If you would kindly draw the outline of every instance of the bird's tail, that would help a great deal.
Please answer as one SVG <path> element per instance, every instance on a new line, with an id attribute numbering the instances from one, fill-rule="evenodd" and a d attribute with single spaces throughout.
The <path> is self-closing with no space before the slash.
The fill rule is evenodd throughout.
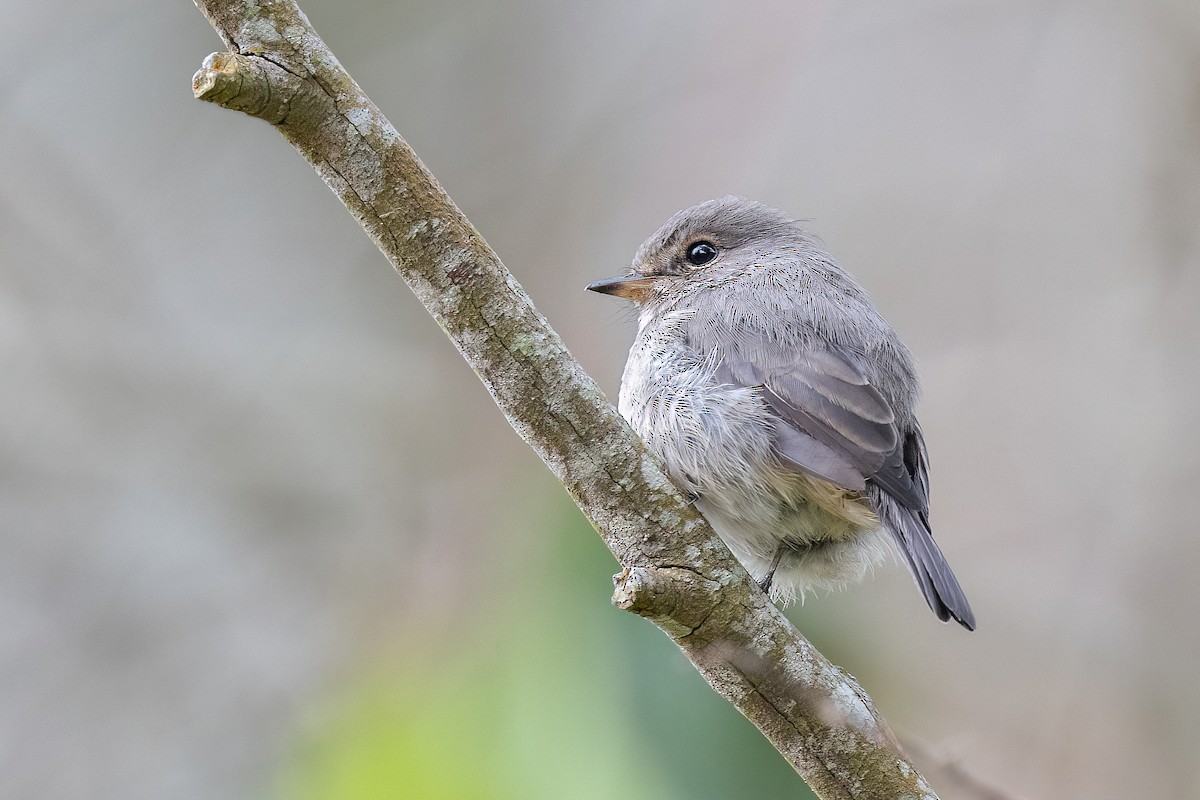
<path id="1" fill-rule="evenodd" d="M 932 536 L 926 514 L 909 510 L 877 487 L 873 487 L 874 500 L 882 521 L 895 540 L 909 569 L 931 610 L 944 622 L 952 618 L 969 630 L 975 630 L 975 616 L 954 574 Z"/>

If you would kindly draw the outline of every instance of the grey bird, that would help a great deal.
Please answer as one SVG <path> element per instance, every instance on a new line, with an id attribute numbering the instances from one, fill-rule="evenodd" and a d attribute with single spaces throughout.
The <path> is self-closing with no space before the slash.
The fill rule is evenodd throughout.
<path id="1" fill-rule="evenodd" d="M 929 519 L 928 455 L 914 411 L 919 392 L 913 357 L 863 289 L 798 223 L 777 209 L 731 195 L 679 211 L 638 249 L 630 274 L 593 283 L 587 289 L 632 300 L 639 310 L 639 327 L 621 382 L 619 410 L 746 568 L 775 601 L 788 602 L 810 590 L 836 589 L 859 579 L 885 556 L 892 539 L 931 609 L 943 621 L 953 619 L 972 631 L 976 621 L 963 591 L 932 536 Z"/>

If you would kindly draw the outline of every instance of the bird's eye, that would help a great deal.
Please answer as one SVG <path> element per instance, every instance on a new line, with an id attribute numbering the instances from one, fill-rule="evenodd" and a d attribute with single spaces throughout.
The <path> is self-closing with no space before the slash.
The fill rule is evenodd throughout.
<path id="1" fill-rule="evenodd" d="M 689 263 L 695 266 L 700 266 L 709 263 L 717 256 L 718 252 L 717 248 L 711 243 L 707 241 L 698 241 L 689 246 L 686 253 L 686 258 Z"/>

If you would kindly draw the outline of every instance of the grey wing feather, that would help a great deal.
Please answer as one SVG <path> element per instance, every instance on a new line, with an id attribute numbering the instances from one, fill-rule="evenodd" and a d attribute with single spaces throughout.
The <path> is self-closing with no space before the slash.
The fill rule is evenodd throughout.
<path id="1" fill-rule="evenodd" d="M 798 412 L 821 423 L 832 434 L 863 453 L 886 454 L 895 449 L 897 444 L 897 432 L 889 410 L 887 419 L 872 416 L 879 393 L 872 387 L 843 384 L 835 390 L 829 377 L 801 367 L 787 374 L 767 377 L 764 384 L 770 390 L 771 404 L 782 406 L 776 410 L 787 414 Z"/>
<path id="2" fill-rule="evenodd" d="M 901 431 L 890 403 L 870 382 L 855 356 L 830 346 L 790 353 L 777 343 L 743 337 L 733 347 L 715 348 L 699 343 L 703 352 L 717 351 L 720 358 L 714 378 L 723 383 L 763 387 L 763 399 L 777 418 L 775 447 L 782 460 L 848 489 L 861 491 L 869 485 L 872 504 L 897 543 L 909 569 L 931 609 L 943 622 L 952 618 L 973 631 L 976 621 L 964 593 L 932 536 L 928 520 L 928 473 L 925 446 L 919 427 Z"/>
<path id="3" fill-rule="evenodd" d="M 847 489 L 862 492 L 866 487 L 865 478 L 855 466 L 832 449 L 781 420 L 776 423 L 774 446 L 777 453 L 786 462 L 802 470 Z"/>
<path id="4" fill-rule="evenodd" d="M 790 366 L 767 372 L 737 351 L 723 351 L 716 375 L 718 381 L 744 386 L 764 386 L 764 401 L 776 415 L 790 426 L 840 455 L 864 478 L 869 478 L 914 508 L 927 508 L 927 494 L 916 485 L 904 464 L 894 414 L 888 402 L 852 362 L 852 357 L 829 349 L 792 357 Z M 847 488 L 854 488 L 841 481 L 833 481 Z"/>
<path id="5" fill-rule="evenodd" d="M 819 440 L 793 421 L 781 415 L 776 418 L 773 446 L 778 456 L 785 462 L 803 471 L 853 491 L 864 491 L 866 486 L 862 467 L 836 448 L 836 441 L 831 439 Z M 725 358 L 717 367 L 714 376 L 719 383 L 740 386 L 753 386 L 760 385 L 748 363 L 737 359 Z M 770 394 L 770 389 L 764 389 L 764 395 Z M 737 365 L 736 372 L 731 365 Z"/>

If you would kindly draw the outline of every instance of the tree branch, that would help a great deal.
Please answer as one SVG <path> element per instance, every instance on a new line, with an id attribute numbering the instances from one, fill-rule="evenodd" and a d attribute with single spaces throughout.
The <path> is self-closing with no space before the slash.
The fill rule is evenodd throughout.
<path id="1" fill-rule="evenodd" d="M 624 568 L 616 578 L 615 605 L 651 619 L 677 643 L 707 681 L 758 727 L 822 798 L 936 798 L 932 790 L 906 758 L 865 691 L 849 676 L 823 658 L 762 593 L 699 514 L 686 501 L 535 308 L 519 285 L 397 132 L 324 45 L 299 8 L 289 0 L 195 0 L 231 52 L 210 54 L 193 80 L 195 97 L 266 120 L 303 154 L 384 253 L 472 367 L 516 431 L 555 473 Z"/>

